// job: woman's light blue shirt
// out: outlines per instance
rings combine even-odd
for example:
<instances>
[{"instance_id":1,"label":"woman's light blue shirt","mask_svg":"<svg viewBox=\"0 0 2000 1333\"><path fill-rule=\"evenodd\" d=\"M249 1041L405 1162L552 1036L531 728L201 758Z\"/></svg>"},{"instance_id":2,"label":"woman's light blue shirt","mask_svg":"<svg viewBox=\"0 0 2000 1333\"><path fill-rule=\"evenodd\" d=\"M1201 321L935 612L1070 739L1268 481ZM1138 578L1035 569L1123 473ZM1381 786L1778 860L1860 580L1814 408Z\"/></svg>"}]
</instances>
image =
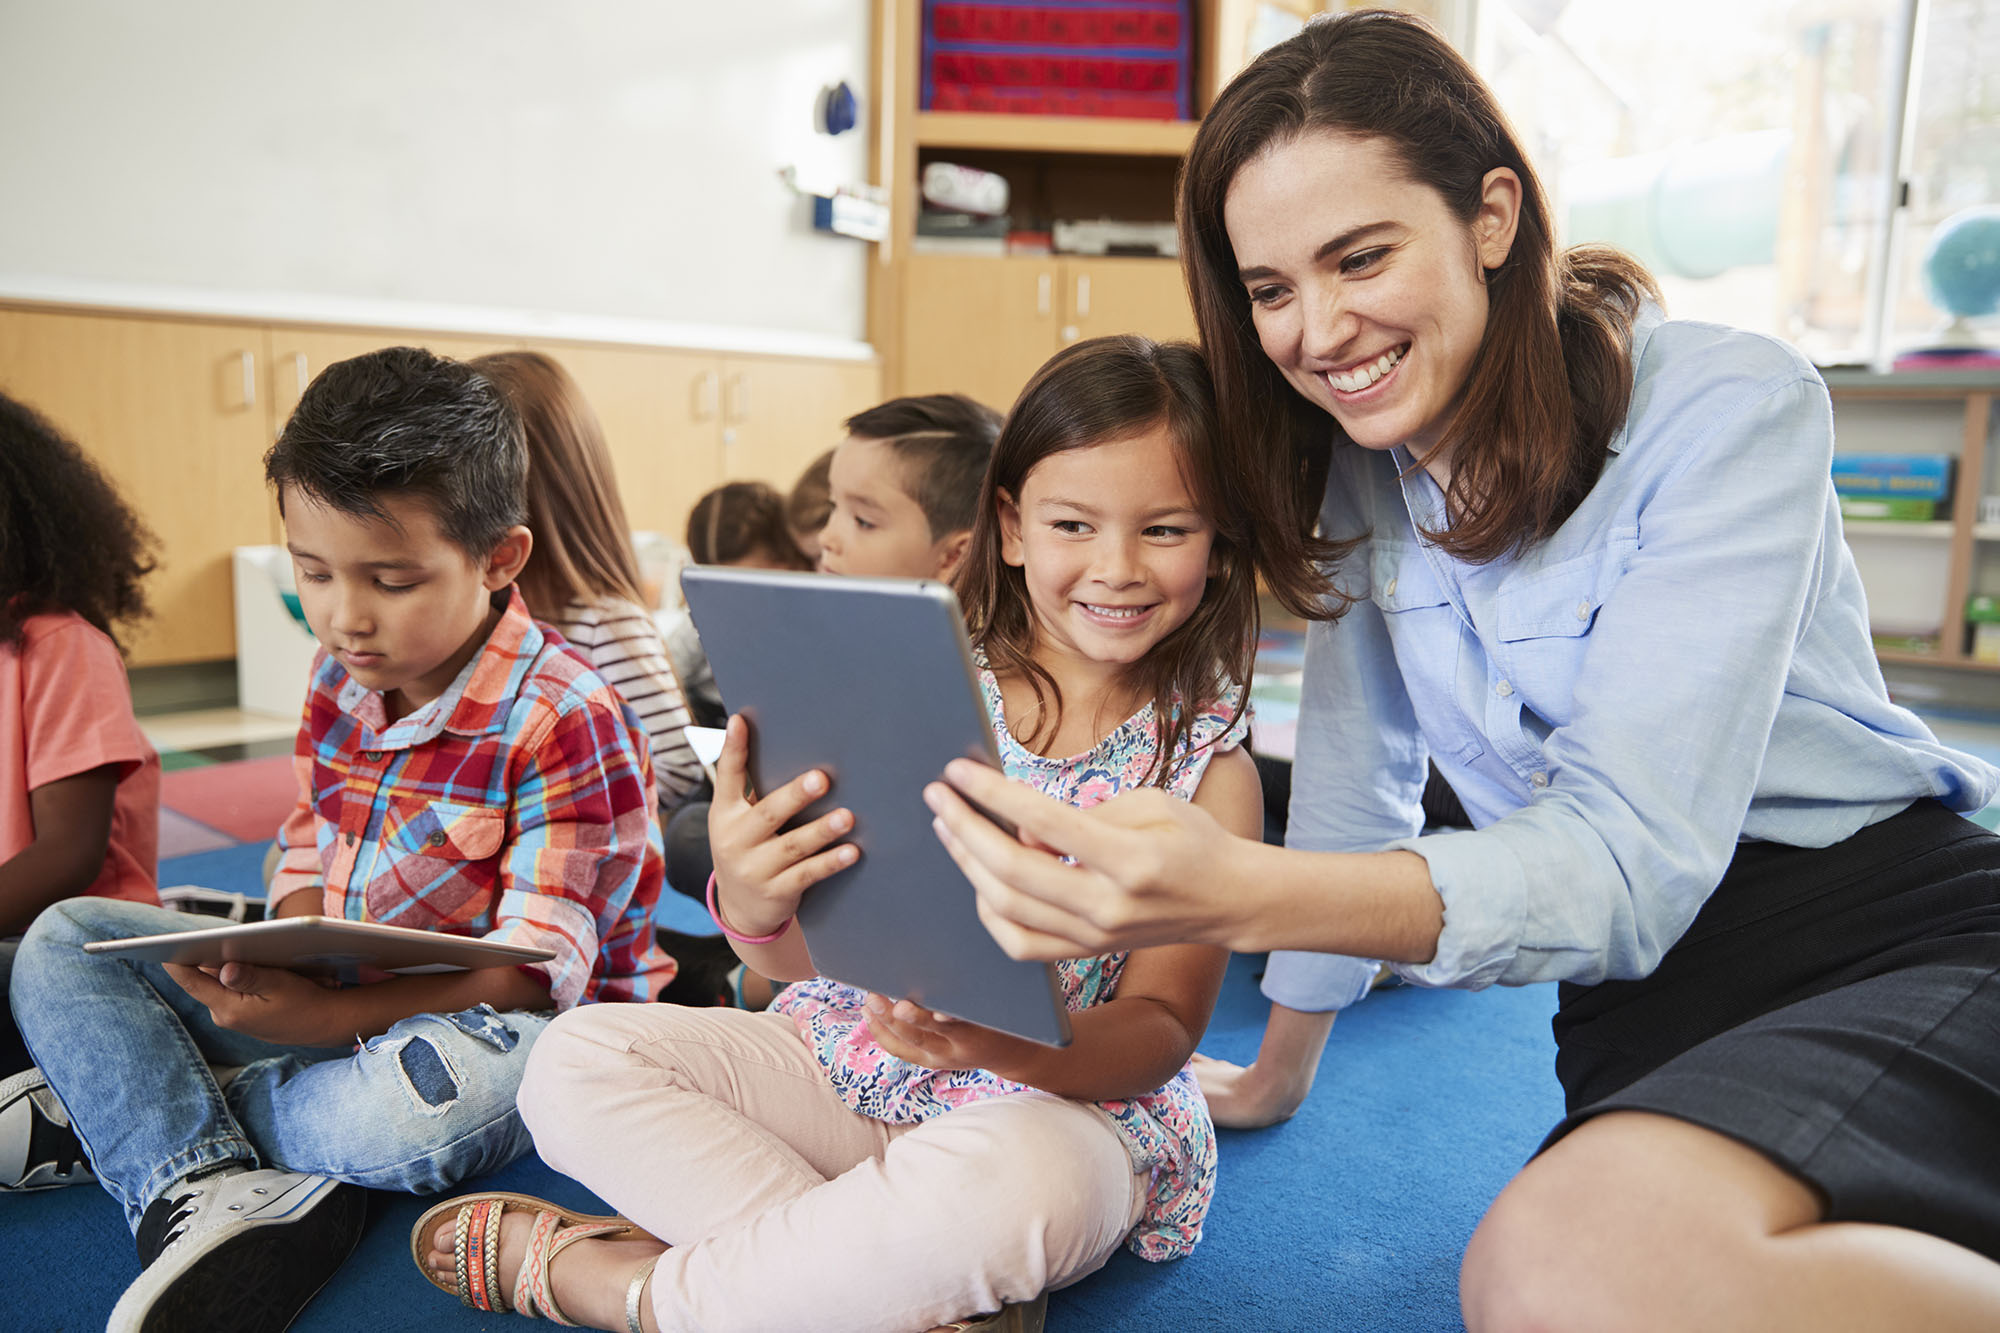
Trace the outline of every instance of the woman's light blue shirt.
<instances>
[{"instance_id":1,"label":"woman's light blue shirt","mask_svg":"<svg viewBox=\"0 0 2000 1333\"><path fill-rule=\"evenodd\" d=\"M1634 398L1598 483L1557 533L1520 555L1477 566L1453 559L1417 535L1445 525L1441 491L1405 452L1336 447L1320 524L1327 537L1367 536L1339 569L1337 585L1360 598L1344 618L1309 631L1287 845L1330 852L1406 848L1424 856L1446 912L1434 960L1395 969L1419 984L1472 986L1645 977L1686 929L1745 839L1824 848L1926 796L1961 811L1982 807L2000 787L2000 770L1941 745L1918 718L1889 701L1870 642L1864 597L1831 485L1832 425L1828 393L1813 367L1788 345L1759 335L1663 317L1649 305L1634 331ZM1296 1009L1335 1009L1364 994L1373 963L1321 955L1276 954L1266 974L1265 994ZM1428 758L1462 798L1474 829L1417 837Z\"/></svg>"}]
</instances>

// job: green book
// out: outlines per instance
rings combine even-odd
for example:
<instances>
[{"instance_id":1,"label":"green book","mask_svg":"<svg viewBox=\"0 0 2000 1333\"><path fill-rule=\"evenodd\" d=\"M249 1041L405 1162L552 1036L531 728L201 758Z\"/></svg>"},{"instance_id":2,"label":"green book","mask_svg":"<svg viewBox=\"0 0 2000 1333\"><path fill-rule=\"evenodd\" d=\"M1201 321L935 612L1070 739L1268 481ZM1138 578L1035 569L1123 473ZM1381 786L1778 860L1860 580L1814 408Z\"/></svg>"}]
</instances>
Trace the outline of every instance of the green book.
<instances>
[{"instance_id":1,"label":"green book","mask_svg":"<svg viewBox=\"0 0 2000 1333\"><path fill-rule=\"evenodd\" d=\"M1912 522L1934 521L1937 517L1937 501L1933 499L1881 496L1860 496L1840 495L1839 500L1841 512L1844 518L1856 520L1882 520Z\"/></svg>"}]
</instances>

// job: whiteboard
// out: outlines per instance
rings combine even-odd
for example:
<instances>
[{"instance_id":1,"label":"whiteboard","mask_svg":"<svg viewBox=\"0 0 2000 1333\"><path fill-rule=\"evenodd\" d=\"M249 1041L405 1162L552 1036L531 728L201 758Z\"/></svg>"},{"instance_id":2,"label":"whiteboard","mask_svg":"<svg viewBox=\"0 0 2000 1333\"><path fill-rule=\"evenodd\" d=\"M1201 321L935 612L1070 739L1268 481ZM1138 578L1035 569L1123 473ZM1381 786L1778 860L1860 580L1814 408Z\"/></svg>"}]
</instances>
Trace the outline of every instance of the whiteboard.
<instances>
[{"instance_id":1,"label":"whiteboard","mask_svg":"<svg viewBox=\"0 0 2000 1333\"><path fill-rule=\"evenodd\" d=\"M866 244L811 231L809 205L778 179L783 165L826 183L864 181L870 122L867 0L284 0L0 0L0 268L34 283L141 285L268 297L271 293L709 325L856 340L864 336ZM821 86L844 78L862 99L862 126L835 139L815 132L812 109Z\"/></svg>"}]
</instances>

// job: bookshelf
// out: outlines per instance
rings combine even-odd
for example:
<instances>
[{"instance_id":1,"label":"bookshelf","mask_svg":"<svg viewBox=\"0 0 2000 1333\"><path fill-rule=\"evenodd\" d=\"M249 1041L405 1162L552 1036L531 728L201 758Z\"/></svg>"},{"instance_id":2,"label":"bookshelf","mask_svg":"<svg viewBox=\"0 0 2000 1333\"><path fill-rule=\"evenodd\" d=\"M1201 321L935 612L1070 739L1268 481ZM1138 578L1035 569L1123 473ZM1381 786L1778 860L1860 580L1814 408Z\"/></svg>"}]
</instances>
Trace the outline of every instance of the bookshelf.
<instances>
[{"instance_id":1,"label":"bookshelf","mask_svg":"<svg viewBox=\"0 0 2000 1333\"><path fill-rule=\"evenodd\" d=\"M1900 568L1937 569L1942 578L1921 580L1940 601L1935 618L1941 628L1935 653L1880 649L1877 657L1886 665L1935 666L2000 675L2000 665L1971 658L1965 608L1968 598L1979 593L2000 594L2000 523L1980 522L1981 502L1992 488L1995 398L2000 395L2000 374L1992 371L1933 371L1887 374L1845 369L1823 371L1833 402L1836 449L1866 447L1853 438L1865 429L1896 436L1895 448L1956 455L1950 518L1910 524L1886 520L1849 520L1843 527L1869 592L1871 619L1879 613L1877 594L1897 569L1892 549L1911 551Z\"/></svg>"}]
</instances>

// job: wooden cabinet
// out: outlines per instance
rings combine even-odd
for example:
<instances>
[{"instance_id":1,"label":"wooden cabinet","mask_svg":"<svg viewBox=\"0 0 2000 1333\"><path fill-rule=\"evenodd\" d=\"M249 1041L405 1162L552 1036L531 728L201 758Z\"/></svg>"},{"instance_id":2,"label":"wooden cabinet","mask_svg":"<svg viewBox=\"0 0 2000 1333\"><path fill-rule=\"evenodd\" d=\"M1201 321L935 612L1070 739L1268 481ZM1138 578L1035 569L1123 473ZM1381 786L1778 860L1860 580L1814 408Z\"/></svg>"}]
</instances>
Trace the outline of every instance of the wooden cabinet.
<instances>
[{"instance_id":1,"label":"wooden cabinet","mask_svg":"<svg viewBox=\"0 0 2000 1333\"><path fill-rule=\"evenodd\" d=\"M1196 336L1177 261L1163 258L973 255L916 251L917 181L925 165L942 160L995 172L1009 181L1011 226L1019 230L1048 231L1056 220L1110 219L1171 225L1176 171L1193 138L1195 122L925 111L919 109L923 6L916 0L875 0L879 68L874 86L884 88L873 168L890 197L891 235L879 248L870 276L869 338L888 358L886 385L894 395L959 390L1004 410L1043 361L1071 342L1130 331L1163 340ZM1229 72L1217 66L1218 36L1226 26L1248 28L1247 10L1226 21L1216 0L1200 0L1194 31L1197 111L1206 105L1211 82Z\"/></svg>"},{"instance_id":2,"label":"wooden cabinet","mask_svg":"<svg viewBox=\"0 0 2000 1333\"><path fill-rule=\"evenodd\" d=\"M765 480L786 492L806 466L843 439L842 421L882 400L881 375L878 363L771 357L725 359L721 365L724 462L728 479Z\"/></svg>"},{"instance_id":3,"label":"wooden cabinet","mask_svg":"<svg viewBox=\"0 0 2000 1333\"><path fill-rule=\"evenodd\" d=\"M720 359L712 354L665 349L538 343L534 347L559 362L573 377L603 426L629 521L637 529L658 531L678 540L688 511L701 494L726 479L721 447Z\"/></svg>"},{"instance_id":4,"label":"wooden cabinet","mask_svg":"<svg viewBox=\"0 0 2000 1333\"><path fill-rule=\"evenodd\" d=\"M178 663L230 656L234 642L230 557L233 546L269 543L275 535L260 462L272 436L264 377L266 331L262 326L0 309L0 388L46 415L94 458L156 535L158 567L145 583L152 614L130 638L130 660L136 664Z\"/></svg>"},{"instance_id":5,"label":"wooden cabinet","mask_svg":"<svg viewBox=\"0 0 2000 1333\"><path fill-rule=\"evenodd\" d=\"M46 414L96 459L158 538L158 568L146 583L153 614L128 644L135 667L227 659L235 654L231 549L282 540L275 504L263 482L262 458L311 379L331 363L386 346L410 343L459 359L528 344L500 337L260 324L0 306L0 389ZM603 424L632 525L680 537L695 499L727 479L761 479L786 489L808 462L840 440L840 421L881 399L878 362L746 356L663 348L540 342L575 377Z\"/></svg>"},{"instance_id":6,"label":"wooden cabinet","mask_svg":"<svg viewBox=\"0 0 2000 1333\"><path fill-rule=\"evenodd\" d=\"M1177 261L1156 259L915 254L906 261L903 288L905 307L900 325L899 386L904 394L957 390L1005 411L1036 368L1062 347L1079 340L1119 333L1140 333L1156 339L1196 338L1194 324Z\"/></svg>"},{"instance_id":7,"label":"wooden cabinet","mask_svg":"<svg viewBox=\"0 0 2000 1333\"><path fill-rule=\"evenodd\" d=\"M461 360L521 345L504 339L486 339L374 330L340 330L281 326L269 329L267 361L272 438L282 429L310 381L331 364L388 346L421 346L443 356Z\"/></svg>"},{"instance_id":8,"label":"wooden cabinet","mask_svg":"<svg viewBox=\"0 0 2000 1333\"><path fill-rule=\"evenodd\" d=\"M597 413L605 431L631 525L681 540L689 511L702 494L728 480L763 480L785 491L810 461L840 441L840 421L881 400L880 363L777 357L731 357L675 350L536 344L568 370Z\"/></svg>"}]
</instances>

